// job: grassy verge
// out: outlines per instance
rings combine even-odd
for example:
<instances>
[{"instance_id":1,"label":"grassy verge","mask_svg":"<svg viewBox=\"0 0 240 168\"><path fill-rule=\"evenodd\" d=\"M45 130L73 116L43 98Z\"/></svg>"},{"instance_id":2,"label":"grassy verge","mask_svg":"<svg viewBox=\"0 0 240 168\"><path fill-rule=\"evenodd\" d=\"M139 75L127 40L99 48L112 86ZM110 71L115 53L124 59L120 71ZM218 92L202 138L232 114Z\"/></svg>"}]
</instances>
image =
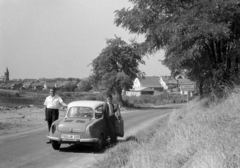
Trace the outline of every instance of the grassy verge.
<instances>
[{"instance_id":1,"label":"grassy verge","mask_svg":"<svg viewBox=\"0 0 240 168\"><path fill-rule=\"evenodd\" d=\"M160 120L144 130L140 131L133 136L128 138L127 142L120 143L116 146L107 150L104 156L95 163L92 167L105 168L119 167L134 168L159 167L168 168L201 168L205 167L218 168L234 168L240 167L240 97L237 93L233 95L221 103L208 106L206 106L207 100L189 102L184 108L175 111L166 119Z\"/></svg>"}]
</instances>

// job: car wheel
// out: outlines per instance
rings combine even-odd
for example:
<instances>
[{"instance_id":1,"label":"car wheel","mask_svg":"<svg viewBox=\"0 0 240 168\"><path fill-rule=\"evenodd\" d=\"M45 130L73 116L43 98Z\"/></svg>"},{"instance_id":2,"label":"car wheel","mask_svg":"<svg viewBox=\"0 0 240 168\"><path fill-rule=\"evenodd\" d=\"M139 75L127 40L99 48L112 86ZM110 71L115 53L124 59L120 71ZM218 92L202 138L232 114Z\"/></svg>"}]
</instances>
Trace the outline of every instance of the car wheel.
<instances>
[{"instance_id":1,"label":"car wheel","mask_svg":"<svg viewBox=\"0 0 240 168\"><path fill-rule=\"evenodd\" d=\"M51 141L53 149L58 150L59 150L59 149L61 145L58 141L53 141L52 139L52 143Z\"/></svg>"},{"instance_id":2,"label":"car wheel","mask_svg":"<svg viewBox=\"0 0 240 168\"><path fill-rule=\"evenodd\" d=\"M98 140L94 145L94 150L98 152L99 151L102 149L103 143L103 134L100 134L100 136Z\"/></svg>"}]
</instances>

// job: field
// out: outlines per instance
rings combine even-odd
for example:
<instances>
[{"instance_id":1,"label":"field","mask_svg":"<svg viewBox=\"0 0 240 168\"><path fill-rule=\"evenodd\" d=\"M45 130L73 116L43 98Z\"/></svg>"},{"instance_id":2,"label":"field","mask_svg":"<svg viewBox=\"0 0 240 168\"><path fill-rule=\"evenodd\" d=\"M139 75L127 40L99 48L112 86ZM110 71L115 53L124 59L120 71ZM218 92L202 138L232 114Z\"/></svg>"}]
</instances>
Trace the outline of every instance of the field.
<instances>
[{"instance_id":1,"label":"field","mask_svg":"<svg viewBox=\"0 0 240 168\"><path fill-rule=\"evenodd\" d=\"M27 106L32 105L38 107L43 107L44 99L48 96L48 92L46 91L26 91L28 90L22 91L6 90L0 89L0 108L1 106L5 107L16 108L20 106ZM144 106L161 105L172 103L181 103L186 102L186 96L177 94L162 93L161 95L155 96L149 96L133 97L129 97L123 96L124 104L125 108L132 108ZM87 92L60 92L56 93L59 94L63 99L66 103L77 100L98 100L105 101L105 94L101 93L99 94L95 94ZM113 103L117 103L116 98L114 95Z\"/></svg>"}]
</instances>

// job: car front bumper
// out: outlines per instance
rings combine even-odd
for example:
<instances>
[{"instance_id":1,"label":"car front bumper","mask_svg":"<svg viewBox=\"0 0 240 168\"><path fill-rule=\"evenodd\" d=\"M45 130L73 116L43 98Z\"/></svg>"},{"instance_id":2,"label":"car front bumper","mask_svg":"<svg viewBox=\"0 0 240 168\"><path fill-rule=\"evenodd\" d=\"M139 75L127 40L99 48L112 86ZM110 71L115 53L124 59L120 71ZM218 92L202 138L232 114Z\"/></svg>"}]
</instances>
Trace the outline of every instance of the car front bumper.
<instances>
[{"instance_id":1,"label":"car front bumper","mask_svg":"<svg viewBox=\"0 0 240 168\"><path fill-rule=\"evenodd\" d=\"M48 139L60 142L69 142L69 141L74 143L74 142L78 143L76 142L81 142L85 143L86 142L87 143L92 142L96 142L99 140L96 138L82 138L81 140L81 138L78 140L66 140L68 141L63 140L60 138L51 136L47 136Z\"/></svg>"}]
</instances>

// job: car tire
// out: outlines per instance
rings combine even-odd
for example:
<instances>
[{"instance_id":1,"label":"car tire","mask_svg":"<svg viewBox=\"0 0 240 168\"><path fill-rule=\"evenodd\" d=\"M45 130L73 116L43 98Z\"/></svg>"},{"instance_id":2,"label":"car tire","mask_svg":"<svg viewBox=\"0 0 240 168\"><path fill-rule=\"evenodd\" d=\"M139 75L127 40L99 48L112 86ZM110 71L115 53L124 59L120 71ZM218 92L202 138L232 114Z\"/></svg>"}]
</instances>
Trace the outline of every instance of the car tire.
<instances>
[{"instance_id":1,"label":"car tire","mask_svg":"<svg viewBox=\"0 0 240 168\"><path fill-rule=\"evenodd\" d=\"M51 141L53 149L55 150L59 150L59 149L61 145L58 141L53 141L52 139L52 143Z\"/></svg>"},{"instance_id":2,"label":"car tire","mask_svg":"<svg viewBox=\"0 0 240 168\"><path fill-rule=\"evenodd\" d=\"M102 149L103 145L103 134L100 134L98 141L94 144L94 149L97 153L98 152Z\"/></svg>"}]
</instances>

